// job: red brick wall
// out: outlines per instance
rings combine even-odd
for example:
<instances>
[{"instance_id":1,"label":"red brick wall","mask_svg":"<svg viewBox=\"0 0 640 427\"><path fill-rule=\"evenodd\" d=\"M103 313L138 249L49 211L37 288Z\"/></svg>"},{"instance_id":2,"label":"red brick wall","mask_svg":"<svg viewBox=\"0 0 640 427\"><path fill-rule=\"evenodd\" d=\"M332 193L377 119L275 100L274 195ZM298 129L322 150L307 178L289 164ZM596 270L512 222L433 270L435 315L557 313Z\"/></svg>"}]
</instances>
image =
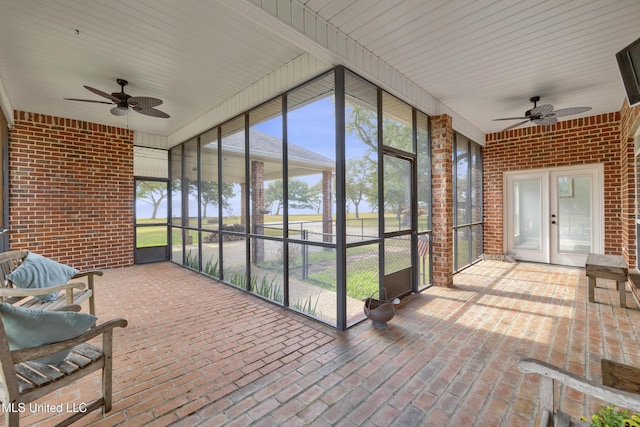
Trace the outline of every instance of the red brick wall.
<instances>
[{"instance_id":1,"label":"red brick wall","mask_svg":"<svg viewBox=\"0 0 640 427\"><path fill-rule=\"evenodd\" d=\"M80 269L121 267L133 265L133 132L125 129L68 119L15 111L15 126L9 132L9 236L11 249L27 249Z\"/></svg>"},{"instance_id":2,"label":"red brick wall","mask_svg":"<svg viewBox=\"0 0 640 427\"><path fill-rule=\"evenodd\" d=\"M622 245L620 239L623 230L621 213L622 209L620 127L620 113L604 114L560 122L547 131L547 127L528 127L486 135L486 147L483 152L484 252L489 255L503 255L503 172L565 166L602 163L604 167L604 252L610 254L622 254Z\"/></svg>"}]
</instances>

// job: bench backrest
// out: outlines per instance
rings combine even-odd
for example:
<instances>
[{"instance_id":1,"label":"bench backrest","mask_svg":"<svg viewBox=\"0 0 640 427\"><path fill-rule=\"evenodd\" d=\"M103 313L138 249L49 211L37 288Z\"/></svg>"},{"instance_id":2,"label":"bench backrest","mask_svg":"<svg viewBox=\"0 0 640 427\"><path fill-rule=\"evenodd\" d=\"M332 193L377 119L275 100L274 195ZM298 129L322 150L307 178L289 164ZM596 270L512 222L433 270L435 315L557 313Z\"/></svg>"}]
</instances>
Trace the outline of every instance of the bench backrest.
<instances>
[{"instance_id":1,"label":"bench backrest","mask_svg":"<svg viewBox=\"0 0 640 427\"><path fill-rule=\"evenodd\" d=\"M15 251L9 251L0 253L0 287L8 288L12 287L12 283L10 281L7 277L10 273L16 270L22 263L26 257L29 251L23 250L17 250Z\"/></svg>"}]
</instances>

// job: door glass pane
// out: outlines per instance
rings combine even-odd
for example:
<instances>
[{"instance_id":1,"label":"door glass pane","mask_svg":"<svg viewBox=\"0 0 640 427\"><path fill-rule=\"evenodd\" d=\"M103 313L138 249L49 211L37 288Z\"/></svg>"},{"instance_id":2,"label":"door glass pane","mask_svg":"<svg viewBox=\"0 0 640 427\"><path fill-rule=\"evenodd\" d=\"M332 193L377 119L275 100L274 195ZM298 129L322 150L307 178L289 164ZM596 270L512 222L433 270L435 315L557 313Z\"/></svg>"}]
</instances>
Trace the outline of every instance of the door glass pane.
<instances>
[{"instance_id":1,"label":"door glass pane","mask_svg":"<svg viewBox=\"0 0 640 427\"><path fill-rule=\"evenodd\" d=\"M384 208L385 214L384 218L385 228L385 232L392 232L404 230L410 230L411 226L411 164L409 161L388 155L384 155Z\"/></svg>"},{"instance_id":2,"label":"door glass pane","mask_svg":"<svg viewBox=\"0 0 640 427\"><path fill-rule=\"evenodd\" d=\"M513 240L515 249L535 250L540 251L542 247L541 222L541 183L539 179L522 179L513 182L513 216L512 220L513 228Z\"/></svg>"},{"instance_id":3,"label":"door glass pane","mask_svg":"<svg viewBox=\"0 0 640 427\"><path fill-rule=\"evenodd\" d=\"M139 248L148 247L165 246L168 244L167 237L167 224L164 225L136 227L136 247Z\"/></svg>"},{"instance_id":4,"label":"door glass pane","mask_svg":"<svg viewBox=\"0 0 640 427\"><path fill-rule=\"evenodd\" d=\"M385 255L384 264L384 273L387 275L411 267L411 235L403 235L390 238L386 238L384 242L384 257Z\"/></svg>"},{"instance_id":5,"label":"door glass pane","mask_svg":"<svg viewBox=\"0 0 640 427\"><path fill-rule=\"evenodd\" d=\"M135 213L136 235L136 248L164 246L168 245L168 230L167 226L168 220L167 197L168 199L168 183L164 181L136 180L135 184L136 188Z\"/></svg>"},{"instance_id":6,"label":"door glass pane","mask_svg":"<svg viewBox=\"0 0 640 427\"><path fill-rule=\"evenodd\" d=\"M136 219L136 224L166 224L168 220L167 206L168 186L166 181L136 180L136 203L135 207ZM164 234L166 235L166 229Z\"/></svg>"},{"instance_id":7,"label":"door glass pane","mask_svg":"<svg viewBox=\"0 0 640 427\"><path fill-rule=\"evenodd\" d=\"M592 244L592 238L591 227L592 223L591 212L591 181L590 176L559 176L556 181L558 198L558 217L557 221L558 231L559 252L566 253L583 254L587 254L591 252Z\"/></svg>"}]
</instances>

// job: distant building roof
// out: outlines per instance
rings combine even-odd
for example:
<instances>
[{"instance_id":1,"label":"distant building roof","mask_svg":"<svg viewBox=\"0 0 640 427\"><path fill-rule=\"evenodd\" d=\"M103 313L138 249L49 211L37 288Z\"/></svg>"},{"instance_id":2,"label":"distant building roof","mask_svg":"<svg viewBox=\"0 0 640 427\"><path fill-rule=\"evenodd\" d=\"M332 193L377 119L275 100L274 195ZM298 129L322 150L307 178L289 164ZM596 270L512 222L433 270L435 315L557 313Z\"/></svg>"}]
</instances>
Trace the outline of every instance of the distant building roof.
<instances>
[{"instance_id":1,"label":"distant building roof","mask_svg":"<svg viewBox=\"0 0 640 427\"><path fill-rule=\"evenodd\" d=\"M250 147L252 159L261 159L267 162L270 160L276 160L280 162L282 158L282 140L254 129L250 129ZM309 169L314 169L318 171L335 170L335 161L312 151L294 144L289 143L287 149L289 165L302 166ZM243 131L223 137L222 142L221 149L223 153L244 153L245 147L245 140Z\"/></svg>"}]
</instances>

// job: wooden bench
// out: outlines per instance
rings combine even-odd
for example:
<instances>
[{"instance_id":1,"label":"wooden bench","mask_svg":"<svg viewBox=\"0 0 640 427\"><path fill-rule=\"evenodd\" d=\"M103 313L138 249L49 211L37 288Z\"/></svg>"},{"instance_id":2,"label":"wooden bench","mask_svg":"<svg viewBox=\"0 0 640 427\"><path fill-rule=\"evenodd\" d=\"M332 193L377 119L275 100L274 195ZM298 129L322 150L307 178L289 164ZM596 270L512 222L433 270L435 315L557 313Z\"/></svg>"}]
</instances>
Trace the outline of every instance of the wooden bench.
<instances>
[{"instance_id":1,"label":"wooden bench","mask_svg":"<svg viewBox=\"0 0 640 427\"><path fill-rule=\"evenodd\" d=\"M90 313L95 315L95 300L94 277L103 275L102 271L96 270L81 272L74 276L71 280L86 279L86 283L78 282L71 282L61 285L44 288L16 288L6 276L21 265L28 253L25 249L0 253L0 301L33 309L56 310L68 305L75 304L79 305L88 300ZM48 302L42 301L34 296L52 293L56 291L61 291L55 301Z\"/></svg>"},{"instance_id":2,"label":"wooden bench","mask_svg":"<svg viewBox=\"0 0 640 427\"><path fill-rule=\"evenodd\" d=\"M595 302L595 290L597 278L610 279L615 280L617 289L619 293L620 307L626 307L626 282L628 274L628 270L626 262L622 256L615 255L595 254L588 254L585 264L586 275L588 276L588 293L590 302Z\"/></svg>"},{"instance_id":3,"label":"wooden bench","mask_svg":"<svg viewBox=\"0 0 640 427\"><path fill-rule=\"evenodd\" d=\"M620 408L625 408L635 412L640 412L640 394L632 393L628 391L627 385L619 389L610 386L620 384L619 377L628 377L628 368L636 370L638 369L617 363L603 360L603 385L587 380L569 372L544 362L534 359L523 359L518 364L519 370L524 373L536 374L540 376L540 387L539 391L540 427L568 427L572 426L581 427L589 427L590 423L572 417L560 409L554 409L554 382L557 382L582 393L599 399L608 404L613 404ZM605 374L605 363L610 368L610 372ZM613 380L608 378L619 378ZM624 367L622 371L618 369Z\"/></svg>"},{"instance_id":4,"label":"wooden bench","mask_svg":"<svg viewBox=\"0 0 640 427\"><path fill-rule=\"evenodd\" d=\"M66 426L102 407L104 414L112 409L112 363L113 329L117 327L127 327L127 321L123 319L115 319L94 327L78 337L55 343L24 349L10 350L3 322L0 315L0 399L4 409L5 427L19 427L19 414L32 402L98 370L102 370L102 392L99 398L91 402L83 402L83 407L76 411L70 411L70 416L57 424L57 426ZM52 355L68 349L73 349L61 365L53 365L31 362L35 359ZM102 337L101 348L86 342L97 337ZM80 306L66 306L65 311L80 311Z\"/></svg>"}]
</instances>

